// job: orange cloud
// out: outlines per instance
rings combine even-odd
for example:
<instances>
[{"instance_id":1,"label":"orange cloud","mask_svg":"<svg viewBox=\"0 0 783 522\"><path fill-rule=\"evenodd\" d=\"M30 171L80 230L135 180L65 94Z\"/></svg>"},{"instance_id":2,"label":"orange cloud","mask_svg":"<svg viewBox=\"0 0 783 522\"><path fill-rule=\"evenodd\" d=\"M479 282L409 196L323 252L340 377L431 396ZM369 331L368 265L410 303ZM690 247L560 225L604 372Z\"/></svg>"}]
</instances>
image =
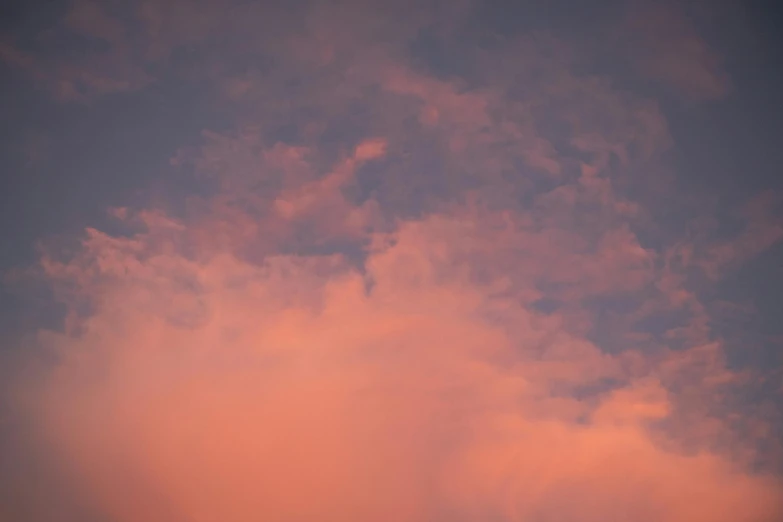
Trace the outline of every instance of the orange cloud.
<instances>
[{"instance_id":1,"label":"orange cloud","mask_svg":"<svg viewBox=\"0 0 783 522\"><path fill-rule=\"evenodd\" d=\"M727 366L724 341L712 332L709 310L689 268L730 265L747 250L759 251L780 236L767 211L750 215L749 231L736 241L714 242L673 234L656 247L640 233L655 228L643 193L632 199L628 171L639 164L639 179L671 143L665 120L656 104L616 89L604 78L578 73L566 59L550 60L536 39L518 38L473 62L478 78L443 78L412 64L404 46L438 16L434 6L386 5L382 16L348 2L337 12L318 3L289 37L245 39L251 7L225 14L212 3L143 3L139 9L149 55L161 60L182 42L193 44L230 28L253 61L260 48L280 62L275 69L227 75L223 59L211 74L240 111L234 131L204 131L201 146L180 150L170 166L192 170L201 196L174 193L172 208L120 208L111 212L123 234L88 228L70 254L45 249L37 269L68 313L63 328L35 331L32 350L13 365L16 378L6 398L35 440L35 449L56 463L59 496L73 497L85 512L113 522L378 521L496 520L501 521L775 522L783 516L783 482L774 469L754 470L754 461L767 456L757 443L768 424L726 399L749 379ZM87 3L69 15L72 27L108 38L109 20ZM395 32L410 9L416 19ZM61 501L43 491L35 501ZM0 48L20 64L27 58ZM444 33L460 24L450 17Z\"/></svg>"},{"instance_id":2,"label":"orange cloud","mask_svg":"<svg viewBox=\"0 0 783 522\"><path fill-rule=\"evenodd\" d=\"M476 280L469 268L491 267L502 258L504 231L493 232L467 213L402 223L389 241L378 238L361 274L342 256L275 256L255 265L224 249L195 260L170 235L196 233L169 218L141 215L146 230L126 239L91 232L81 255L67 263L47 262L45 268L54 280L77 285L93 307L72 333L42 332L39 340L61 360L56 367L28 375L20 390L40 434L64 461L81 496L111 520L281 520L435 520L453 517L530 521L579 516L586 520L771 521L781 514L781 484L770 476L748 474L724 454L705 449L693 455L675 448L679 433L660 433L655 424L669 417L679 401L651 374L641 379L628 372L623 355L611 356L586 340L565 333L557 323L496 292L505 286L500 273ZM614 379L613 389L576 396L576 389ZM703 379L717 370L693 368ZM465 232L479 225L476 238ZM654 372L664 370L650 359Z\"/></svg>"}]
</instances>

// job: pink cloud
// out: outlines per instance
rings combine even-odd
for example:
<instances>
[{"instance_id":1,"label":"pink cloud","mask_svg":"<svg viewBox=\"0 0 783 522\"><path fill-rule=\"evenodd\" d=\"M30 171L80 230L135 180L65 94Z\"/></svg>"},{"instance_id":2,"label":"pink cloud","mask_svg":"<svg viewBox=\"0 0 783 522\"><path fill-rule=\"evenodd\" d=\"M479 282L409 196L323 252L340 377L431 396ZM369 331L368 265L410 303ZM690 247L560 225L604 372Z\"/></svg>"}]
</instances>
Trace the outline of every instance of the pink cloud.
<instances>
[{"instance_id":1,"label":"pink cloud","mask_svg":"<svg viewBox=\"0 0 783 522\"><path fill-rule=\"evenodd\" d=\"M721 59L717 54L698 33L692 22L682 10L674 6L671 2L658 4L633 2L627 18L624 37L629 58L641 74L659 82L687 99L698 101L724 98L731 91L731 82L723 67Z\"/></svg>"},{"instance_id":2,"label":"pink cloud","mask_svg":"<svg viewBox=\"0 0 783 522\"><path fill-rule=\"evenodd\" d=\"M38 269L68 312L65 327L35 332L37 351L18 365L13 405L59 464L80 503L112 522L241 521L491 520L526 522L557 520L668 522L773 522L783 516L781 476L751 469L766 425L725 399L750 378L727 366L724 342L711 331L709 310L694 284L691 267L729 266L747 251L759 252L777 237L770 210L748 213L749 229L737 241L715 242L683 235L656 249L647 245L638 231L653 229L643 195L634 199L624 192L635 166L655 164L672 141L658 106L617 89L604 78L578 73L566 57L551 60L534 38L498 45L497 59L473 64L479 78L443 78L411 64L402 45L436 17L437 9L404 3L377 14L349 2L337 13L318 4L289 38L244 41L231 49L265 49L283 64L265 75L256 70L227 77L220 59L212 72L237 113L235 130L203 132L202 143L174 154L171 167L194 170L193 183L210 195L177 195L170 209L152 205L111 210L123 235L88 227L71 255L44 249ZM140 7L151 54L159 59L181 43L253 24L224 14L211 3L152 3ZM69 22L100 37L110 24L87 3ZM618 307L613 327L618 346L605 346L598 334L602 311ZM417 15L395 40L396 25L410 9ZM281 124L296 128L289 139L279 137ZM644 330L639 324L652 318L664 324ZM443 32L455 31L458 23L450 18ZM753 437L732 426L753 427ZM530 67L519 73L518 56Z\"/></svg>"},{"instance_id":3,"label":"pink cloud","mask_svg":"<svg viewBox=\"0 0 783 522\"><path fill-rule=\"evenodd\" d=\"M671 449L652 424L668 417L679 400L651 376L640 380L624 373L622 359L604 354L590 342L567 335L520 304L491 296L491 284L477 282L452 262L455 249L468 247L444 234L455 218L441 217L435 222L410 222L368 258L366 276L356 272L344 258L271 257L258 266L224 251L195 262L165 238L182 227L162 217L144 218L148 231L124 239L91 232L83 254L66 264L46 264L50 277L76 283L93 303L93 312L82 320L77 334L42 333L40 339L62 359L57 366L24 383L22 389L41 432L67 462L80 491L112 520L255 520L260 513L277 521L316 516L328 520L400 519L430 520L456 513L463 517L495 516L507 521L579 516L591 520L771 520L780 514L780 484L770 477L745 474L722 454L704 450L694 456ZM556 395L559 388L588 384L610 375L621 387L585 400ZM707 376L726 370L694 367L690 370ZM474 263L492 265L491 253L480 254ZM500 322L488 320L492 309L507 314ZM367 276L374 282L370 293L364 289Z\"/></svg>"}]
</instances>

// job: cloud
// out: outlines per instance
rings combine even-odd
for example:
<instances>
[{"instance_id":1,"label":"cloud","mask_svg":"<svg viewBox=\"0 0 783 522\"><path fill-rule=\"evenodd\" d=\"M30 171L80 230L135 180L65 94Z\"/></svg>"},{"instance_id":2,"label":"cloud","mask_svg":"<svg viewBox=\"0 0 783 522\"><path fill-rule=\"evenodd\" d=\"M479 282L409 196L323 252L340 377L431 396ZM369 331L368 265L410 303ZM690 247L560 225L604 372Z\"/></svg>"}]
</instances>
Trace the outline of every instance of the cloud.
<instances>
[{"instance_id":1,"label":"cloud","mask_svg":"<svg viewBox=\"0 0 783 522\"><path fill-rule=\"evenodd\" d=\"M717 278L728 269L735 268L747 260L755 257L783 239L783 222L775 208L780 202L780 195L769 192L760 195L747 202L738 214L741 219L746 223L745 229L736 237L711 246L706 253L705 258L702 262L702 267L710 277Z\"/></svg>"},{"instance_id":2,"label":"cloud","mask_svg":"<svg viewBox=\"0 0 783 522\"><path fill-rule=\"evenodd\" d=\"M200 55L212 68L214 104L232 115L230 128L203 131L199 143L172 152L171 169L189 176L188 190L174 186L164 203L112 209L112 226L86 228L70 250L45 247L35 271L66 310L62 327L31 331L28 349L12 361L14 378L1 397L17 439L13 446L47 458L45 486L20 486L31 498L8 503L11 510L46 504L113 522L365 520L546 522L551 520L713 522L773 522L783 516L783 482L765 447L779 447L770 424L754 406L733 399L758 372L738 372L727 365L727 343L712 330L711 277L778 239L772 196L747 207L743 214L750 226L733 239L655 222L661 210L646 191L673 140L657 103L616 87L608 78L580 70L563 50L569 44L541 36L486 41L470 32L462 9L439 25L436 7L395 3L380 14L349 2L336 9L317 3L287 38L244 39L255 12L249 6L225 15L208 3L141 4L149 48L160 61L182 41L197 47L224 36L217 58ZM434 24L443 52L462 59L463 72L444 75L411 56L410 41ZM95 4L80 4L68 23L101 39L127 38ZM261 55L276 59L256 69L221 58L253 61ZM55 521L58 513L40 513L29 517ZM177 12L185 18L164 31Z\"/></svg>"},{"instance_id":3,"label":"cloud","mask_svg":"<svg viewBox=\"0 0 783 522\"><path fill-rule=\"evenodd\" d=\"M731 90L731 82L719 56L700 35L682 8L671 3L631 2L632 7L628 11L623 40L632 63L642 75L657 81L664 86L688 100L709 101L724 98Z\"/></svg>"},{"instance_id":4,"label":"cloud","mask_svg":"<svg viewBox=\"0 0 783 522\"><path fill-rule=\"evenodd\" d=\"M41 435L67 463L78 491L112 520L254 520L261 514L272 521L317 517L328 520L404 519L413 520L488 517L520 521L579 515L588 520L773 520L779 513L780 484L772 478L745 474L723 455L707 451L689 454L669 448L654 424L670 415L678 400L653 373L646 377L629 374L622 356L610 356L590 342L563 332L556 319L544 317L495 291L504 287L502 279L475 280L467 269L493 266L492 254L482 254L464 233L455 237L450 230L473 226L462 215L401 224L391 240L375 247L360 272L341 256L270 256L261 264L250 263L225 250L196 261L171 244L171 233L190 233L161 220L147 221L146 230L124 239L91 232L81 255L67 263L45 263L49 276L84 291L92 309L71 333L42 332L38 340L58 355L58 364L26 378L22 391ZM608 378L616 382L609 390L596 389L577 399L576 389L595 386ZM701 380L716 372L682 362ZM466 266L459 262L458 249L477 256ZM478 229L491 245L500 239L485 228Z\"/></svg>"},{"instance_id":5,"label":"cloud","mask_svg":"<svg viewBox=\"0 0 783 522\"><path fill-rule=\"evenodd\" d=\"M105 42L110 46L105 50L86 52L73 59L61 59L56 56L56 52L44 55L26 51L12 40L0 42L0 59L11 65L20 69L31 76L37 86L50 92L54 98L66 102L87 102L98 96L113 93L131 92L142 88L152 83L152 77L146 72L141 64L135 62L129 55L128 49L112 41ZM43 45L58 49L61 44L56 36L44 32L40 39ZM91 20L77 20L73 23L87 23ZM78 33L81 29L78 24L75 29Z\"/></svg>"}]
</instances>

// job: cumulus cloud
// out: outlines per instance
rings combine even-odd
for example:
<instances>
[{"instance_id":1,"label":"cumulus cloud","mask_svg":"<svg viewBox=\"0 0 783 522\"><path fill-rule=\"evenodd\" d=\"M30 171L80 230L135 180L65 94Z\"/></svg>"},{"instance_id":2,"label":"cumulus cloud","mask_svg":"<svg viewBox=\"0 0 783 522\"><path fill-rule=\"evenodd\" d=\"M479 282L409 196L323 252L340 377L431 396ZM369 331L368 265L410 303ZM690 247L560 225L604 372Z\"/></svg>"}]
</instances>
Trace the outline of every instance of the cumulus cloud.
<instances>
[{"instance_id":1,"label":"cumulus cloud","mask_svg":"<svg viewBox=\"0 0 783 522\"><path fill-rule=\"evenodd\" d=\"M59 361L51 368L37 369L21 392L46 442L64 459L81 494L112 520L290 520L315 517L330 520L400 519L435 520L494 517L504 520L541 520L579 516L591 520L773 520L779 513L779 483L771 477L750 475L724 454L702 450L693 454L668 446L684 433L663 434L654 426L676 409L679 396L667 388L669 358L638 371L627 354L612 355L561 327L562 318L541 315L513 297L501 273L479 279L469 269L493 268L501 238L472 217L443 215L401 224L385 242L378 238L361 272L342 256L275 255L255 264L221 249L195 260L173 244L171 233L190 234L161 220L147 221L146 230L124 239L91 231L80 256L66 263L45 262L47 273L58 282L74 284L92 306L69 333L42 332L38 340L56 353ZM691 370L690 379L707 380L720 370L679 361ZM482 253L469 229L495 248Z\"/></svg>"},{"instance_id":2,"label":"cumulus cloud","mask_svg":"<svg viewBox=\"0 0 783 522\"><path fill-rule=\"evenodd\" d=\"M340 11L318 4L285 45L254 43L278 59L265 73L219 69L215 103L233 114L236 128L205 131L199 144L172 152L171 169L189 172L192 191L174 190L165 204L112 209L113 231L88 228L70 250L44 248L36 270L68 312L61 328L34 331L28 351L12 363L15 377L4 396L10 420L32 436L16 445L46 457L51 484L25 488L32 500L9 502L10 509L29 509L31 520L60 520L69 512L117 522L304 520L508 521L773 522L783 516L783 482L762 447L775 446L769 424L749 405L730 400L753 376L728 367L725 342L711 329L709 308L694 266L711 276L780 240L780 226L769 224L773 203L744 210L749 229L733 239L691 236L656 223L656 200L639 190L672 141L657 104L614 87L608 79L578 70L566 56L551 60L552 41L539 36L497 41L465 56L464 76L439 74L411 58L408 43L433 23L446 52L462 52L453 38L477 38L451 16L438 26L435 8L420 8L414 21L392 30L402 17L394 8L380 16L345 2ZM109 26L85 7L68 19L80 29ZM172 7L143 4L150 28ZM35 507L49 503L62 507L54 513ZM659 245L644 235L658 230Z\"/></svg>"}]
</instances>

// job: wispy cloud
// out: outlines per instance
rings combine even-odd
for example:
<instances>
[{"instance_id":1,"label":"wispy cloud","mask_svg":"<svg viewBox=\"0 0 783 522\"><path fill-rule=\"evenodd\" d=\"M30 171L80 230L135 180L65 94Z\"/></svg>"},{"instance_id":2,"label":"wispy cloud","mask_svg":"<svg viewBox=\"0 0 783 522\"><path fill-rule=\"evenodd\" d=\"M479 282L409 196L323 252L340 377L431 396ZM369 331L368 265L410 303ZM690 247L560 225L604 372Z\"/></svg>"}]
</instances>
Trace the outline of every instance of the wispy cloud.
<instances>
[{"instance_id":1,"label":"wispy cloud","mask_svg":"<svg viewBox=\"0 0 783 522\"><path fill-rule=\"evenodd\" d=\"M709 101L725 97L732 90L732 84L719 56L699 34L693 22L679 5L673 2L632 2L633 7L628 10L627 18L621 39L631 62L641 74L661 83L665 87L688 100Z\"/></svg>"}]
</instances>

